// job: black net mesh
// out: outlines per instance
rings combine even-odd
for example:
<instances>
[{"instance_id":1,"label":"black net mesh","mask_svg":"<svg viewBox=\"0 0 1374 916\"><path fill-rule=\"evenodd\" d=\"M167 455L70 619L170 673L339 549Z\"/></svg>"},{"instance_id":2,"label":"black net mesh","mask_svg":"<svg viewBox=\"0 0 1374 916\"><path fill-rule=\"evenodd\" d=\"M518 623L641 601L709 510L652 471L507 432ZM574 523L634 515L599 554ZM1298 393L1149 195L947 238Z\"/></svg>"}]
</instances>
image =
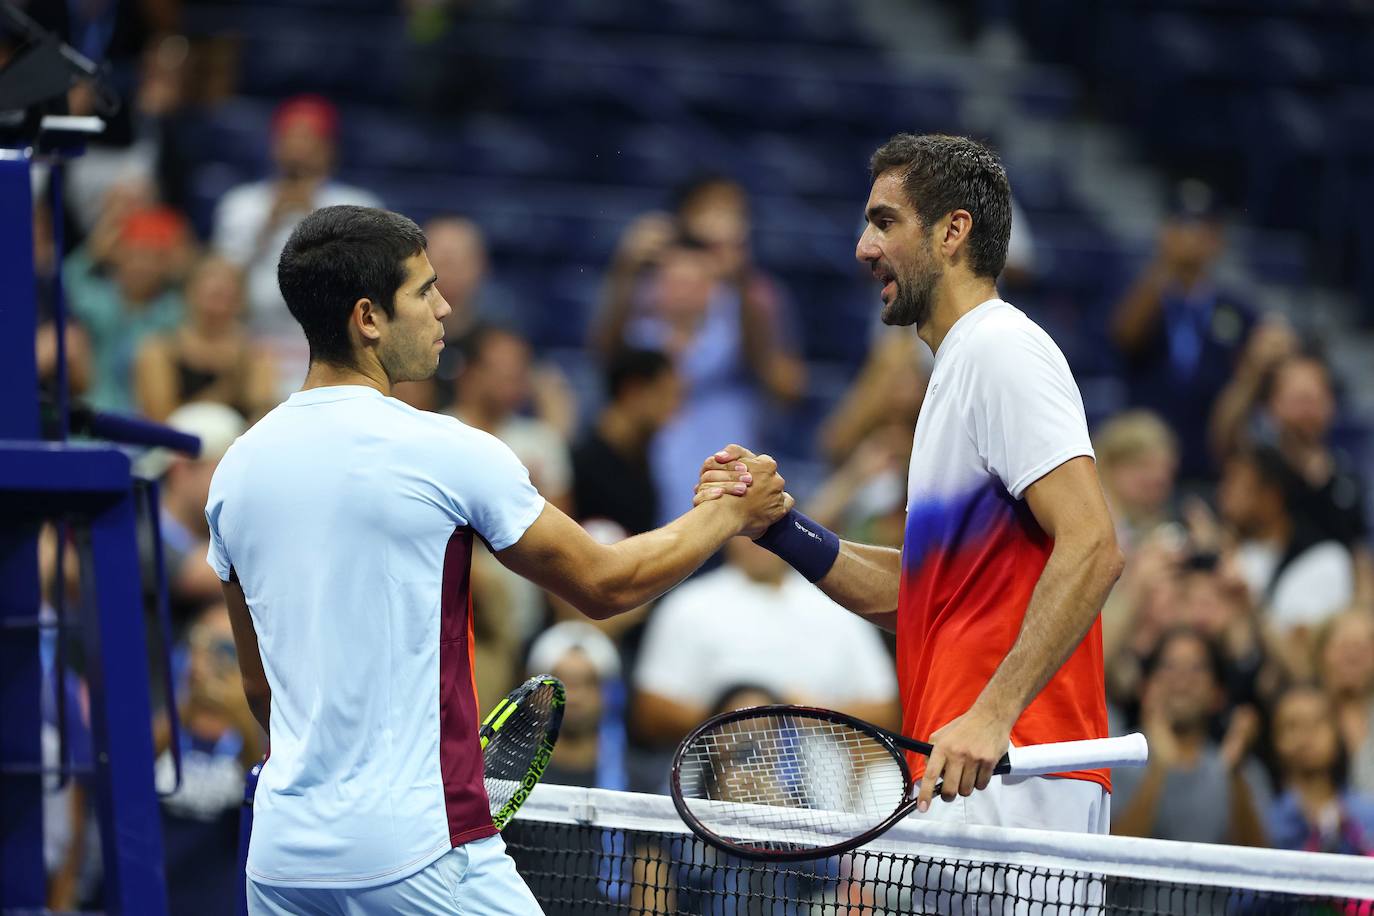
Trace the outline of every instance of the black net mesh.
<instances>
[{"instance_id":1,"label":"black net mesh","mask_svg":"<svg viewBox=\"0 0 1374 916\"><path fill-rule=\"evenodd\" d=\"M1169 883L1056 870L862 851L815 862L781 865L761 864L725 856L690 835L560 824L528 818L524 813L502 831L511 855L549 916L613 913L731 916L796 916L879 916L883 914L1162 914L1197 914L1374 916L1374 902L1227 887Z\"/></svg>"}]
</instances>

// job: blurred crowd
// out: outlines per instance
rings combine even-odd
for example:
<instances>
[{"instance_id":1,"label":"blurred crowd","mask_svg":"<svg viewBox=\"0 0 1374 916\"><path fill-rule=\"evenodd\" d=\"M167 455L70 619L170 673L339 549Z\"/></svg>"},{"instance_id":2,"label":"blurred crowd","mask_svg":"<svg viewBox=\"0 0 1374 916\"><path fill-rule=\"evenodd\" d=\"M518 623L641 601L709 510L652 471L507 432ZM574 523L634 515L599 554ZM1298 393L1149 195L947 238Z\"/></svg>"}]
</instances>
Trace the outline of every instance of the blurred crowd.
<instances>
[{"instance_id":1,"label":"blurred crowd","mask_svg":"<svg viewBox=\"0 0 1374 916\"><path fill-rule=\"evenodd\" d=\"M1121 834L1374 855L1374 564L1367 525L1366 482L1332 440L1342 386L1314 341L1276 315L1259 314L1222 284L1214 269L1227 244L1222 221L1193 188L1185 188L1146 266L1107 307L1130 408L1095 426L1098 465L1128 564L1102 615L1108 694L1115 731L1143 730L1152 745L1148 768L1114 774L1113 829ZM59 287L67 305L65 376L72 395L99 409L137 414L203 437L201 456L143 455L141 469L160 480L162 546L175 626L178 729L160 712L155 729L173 911L229 912L243 774L265 747L239 687L234 645L207 552L203 505L216 462L233 440L301 383L308 353L275 285L275 261L290 231L312 208L341 203L385 205L374 193L334 179L340 114L324 97L283 100L264 141L270 172L222 196L209 235L198 238L184 214L175 115L185 88L185 41L163 36L134 57L132 128L126 146L95 149L68 173L68 213L50 213L42 196L34 215L40 318L36 346L43 389L51 396L59 369L53 312ZM703 175L623 229L586 342L600 387L590 399L528 339L527 315L490 266L481 225L457 212L424 223L440 290L452 307L442 361L433 382L398 385L397 396L422 409L446 412L507 442L544 496L608 543L649 529L687 510L702 458L731 441L768 451L769 423L808 392L808 366L786 284L753 260L749 193L728 175ZM549 671L568 685L568 711L548 782L662 792L671 748L711 712L775 700L833 707L891 727L900 721L890 640L833 604L773 556L742 540L700 574L650 607L595 623L480 553L473 572L479 699L485 709L528 674ZM870 352L822 424L809 459L829 469L797 499L812 516L854 540L900 546L904 523L906 469L931 357L910 330L881 329L875 291ZM88 806L79 779L49 797L52 907L76 908L100 881ZM45 535L47 603L80 600L72 540ZM63 683L70 752L90 754L82 726L82 681L73 673ZM173 742L182 760L182 784L171 792ZM64 220L66 249L53 249L51 226ZM47 715L51 740L58 720L52 696ZM90 104L78 87L71 110ZM1028 253L1017 274L1035 272Z\"/></svg>"}]
</instances>

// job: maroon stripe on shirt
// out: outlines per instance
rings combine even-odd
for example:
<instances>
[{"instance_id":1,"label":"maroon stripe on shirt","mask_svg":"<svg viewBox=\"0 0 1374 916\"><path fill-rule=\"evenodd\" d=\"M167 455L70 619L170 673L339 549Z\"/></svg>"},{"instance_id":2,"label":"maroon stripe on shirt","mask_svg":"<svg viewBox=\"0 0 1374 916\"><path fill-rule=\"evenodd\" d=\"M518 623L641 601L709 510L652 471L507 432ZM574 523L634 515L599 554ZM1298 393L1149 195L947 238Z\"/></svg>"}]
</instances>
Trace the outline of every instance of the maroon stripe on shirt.
<instances>
[{"instance_id":1,"label":"maroon stripe on shirt","mask_svg":"<svg viewBox=\"0 0 1374 916\"><path fill-rule=\"evenodd\" d=\"M474 540L471 528L458 528L451 537L445 550L441 596L440 653L440 762L447 819L451 843L457 845L496 834L483 781L483 762L478 736L479 717L471 666L471 566Z\"/></svg>"}]
</instances>

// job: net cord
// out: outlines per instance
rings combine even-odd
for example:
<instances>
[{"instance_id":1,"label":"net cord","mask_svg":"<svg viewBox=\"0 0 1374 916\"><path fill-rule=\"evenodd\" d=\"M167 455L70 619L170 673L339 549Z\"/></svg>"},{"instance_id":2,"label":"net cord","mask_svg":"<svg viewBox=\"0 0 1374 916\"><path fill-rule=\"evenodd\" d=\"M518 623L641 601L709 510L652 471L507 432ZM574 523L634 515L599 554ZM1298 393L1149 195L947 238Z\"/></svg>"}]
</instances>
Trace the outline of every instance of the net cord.
<instances>
[{"instance_id":1,"label":"net cord","mask_svg":"<svg viewBox=\"0 0 1374 916\"><path fill-rule=\"evenodd\" d=\"M1023 829L924 822L915 814L860 850L1105 875L1145 880L1340 898L1374 898L1374 858ZM516 816L520 820L675 834L690 834L667 796L539 784Z\"/></svg>"}]
</instances>

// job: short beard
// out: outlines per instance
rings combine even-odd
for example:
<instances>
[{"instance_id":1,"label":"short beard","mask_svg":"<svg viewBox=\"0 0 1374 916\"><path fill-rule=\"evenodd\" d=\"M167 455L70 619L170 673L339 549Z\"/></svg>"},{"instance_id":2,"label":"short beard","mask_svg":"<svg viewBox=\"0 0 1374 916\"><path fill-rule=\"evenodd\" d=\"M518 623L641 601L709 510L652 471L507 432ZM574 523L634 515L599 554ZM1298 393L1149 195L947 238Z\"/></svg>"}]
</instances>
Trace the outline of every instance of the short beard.
<instances>
[{"instance_id":1,"label":"short beard","mask_svg":"<svg viewBox=\"0 0 1374 916\"><path fill-rule=\"evenodd\" d=\"M890 303L885 303L880 318L885 325L905 327L913 325L924 326L929 320L932 313L936 285L939 278L938 272L924 264L910 276L897 279L897 292Z\"/></svg>"}]
</instances>

